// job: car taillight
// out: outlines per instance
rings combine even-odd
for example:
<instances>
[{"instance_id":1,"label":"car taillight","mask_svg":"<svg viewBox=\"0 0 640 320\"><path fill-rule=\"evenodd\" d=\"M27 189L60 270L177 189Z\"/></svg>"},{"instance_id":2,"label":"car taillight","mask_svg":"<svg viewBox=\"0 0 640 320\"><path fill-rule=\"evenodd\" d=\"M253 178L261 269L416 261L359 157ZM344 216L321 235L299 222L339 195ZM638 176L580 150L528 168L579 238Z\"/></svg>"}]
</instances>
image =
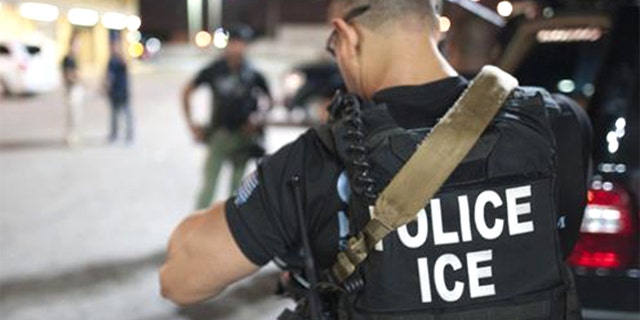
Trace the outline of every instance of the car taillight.
<instances>
[{"instance_id":1,"label":"car taillight","mask_svg":"<svg viewBox=\"0 0 640 320\"><path fill-rule=\"evenodd\" d=\"M629 194L622 188L609 182L603 184L597 183L594 188L588 191L588 203L581 227L581 236L569 259L570 265L594 268L621 268L631 264L635 261L634 237L637 227L632 216L631 206Z\"/></svg>"}]
</instances>

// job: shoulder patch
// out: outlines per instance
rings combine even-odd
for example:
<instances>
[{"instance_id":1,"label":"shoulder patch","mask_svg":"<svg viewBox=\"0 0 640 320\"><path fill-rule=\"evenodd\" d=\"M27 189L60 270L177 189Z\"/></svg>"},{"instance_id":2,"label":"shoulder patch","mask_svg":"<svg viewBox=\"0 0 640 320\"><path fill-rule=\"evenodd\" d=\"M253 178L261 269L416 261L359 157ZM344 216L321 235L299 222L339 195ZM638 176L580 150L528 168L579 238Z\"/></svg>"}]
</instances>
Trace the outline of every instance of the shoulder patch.
<instances>
[{"instance_id":1,"label":"shoulder patch","mask_svg":"<svg viewBox=\"0 0 640 320\"><path fill-rule=\"evenodd\" d=\"M244 179L235 194L236 198L234 202L235 205L238 206L245 204L248 200L252 194L259 185L258 172L254 171L248 176Z\"/></svg>"}]
</instances>

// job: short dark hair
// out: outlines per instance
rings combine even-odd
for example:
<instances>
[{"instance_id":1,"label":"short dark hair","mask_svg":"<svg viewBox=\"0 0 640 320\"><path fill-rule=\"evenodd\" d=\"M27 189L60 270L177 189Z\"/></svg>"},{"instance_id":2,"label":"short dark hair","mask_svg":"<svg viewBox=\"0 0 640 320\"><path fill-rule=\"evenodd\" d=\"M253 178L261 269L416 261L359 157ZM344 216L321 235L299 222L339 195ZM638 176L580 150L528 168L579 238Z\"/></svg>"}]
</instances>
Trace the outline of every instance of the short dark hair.
<instances>
[{"instance_id":1,"label":"short dark hair","mask_svg":"<svg viewBox=\"0 0 640 320\"><path fill-rule=\"evenodd\" d=\"M370 28L375 28L382 25L388 21L405 19L409 16L414 16L427 21L432 28L438 28L438 22L434 0L332 0L331 3L343 5L347 10L359 7L365 5L369 5L370 9L358 19L362 24Z\"/></svg>"}]
</instances>

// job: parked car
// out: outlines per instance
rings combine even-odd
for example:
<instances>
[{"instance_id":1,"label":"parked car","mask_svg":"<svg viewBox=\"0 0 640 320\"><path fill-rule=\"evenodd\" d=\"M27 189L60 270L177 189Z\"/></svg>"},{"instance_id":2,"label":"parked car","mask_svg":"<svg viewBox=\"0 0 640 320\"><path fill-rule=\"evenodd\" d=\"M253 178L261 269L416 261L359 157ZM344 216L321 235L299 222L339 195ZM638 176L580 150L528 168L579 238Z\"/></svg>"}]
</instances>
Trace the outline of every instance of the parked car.
<instances>
[{"instance_id":1,"label":"parked car","mask_svg":"<svg viewBox=\"0 0 640 320\"><path fill-rule=\"evenodd\" d=\"M640 319L640 288L639 231L640 222L639 209L640 205L639 130L640 105L638 88L640 84L639 16L640 8L637 4L620 7L615 16L610 36L611 42L597 81L595 94L588 107L594 130L594 157L595 174L588 196L589 204L586 210L581 230L581 237L569 261L574 268L580 297L585 308L589 309L586 315L596 319Z\"/></svg>"},{"instance_id":2,"label":"parked car","mask_svg":"<svg viewBox=\"0 0 640 320\"><path fill-rule=\"evenodd\" d=\"M60 83L60 78L59 67L54 55L45 53L43 46L16 41L0 41L0 92L7 94L15 94L15 95L39 93L49 91L58 87Z\"/></svg>"},{"instance_id":3,"label":"parked car","mask_svg":"<svg viewBox=\"0 0 640 320\"><path fill-rule=\"evenodd\" d=\"M588 112L593 128L593 177L587 195L588 202L580 228L580 236L567 261L575 272L578 292L586 319L640 319L640 309L639 212L640 202L639 133L638 129L640 113L638 90L640 76L639 55L639 7L637 3L620 1L605 14L585 14L569 15L522 24L514 35L501 60L500 66L515 75L523 85L541 86L550 91L559 91L578 101Z\"/></svg>"},{"instance_id":4,"label":"parked car","mask_svg":"<svg viewBox=\"0 0 640 320\"><path fill-rule=\"evenodd\" d=\"M498 65L515 75L523 85L541 86L552 92L560 92L576 100L587 110L594 129L593 178L587 195L588 203L580 228L581 234L568 260L576 275L577 286L586 319L640 319L640 269L639 254L640 216L639 119L640 115L639 86L639 4L633 1L606 2L609 8L598 13L558 14L554 18L523 22L512 34ZM306 97L321 96L342 86L341 82L335 81L335 74L339 74L335 65L327 62L321 67L316 65L312 68L305 66L295 69L305 80L288 104L290 108L304 106Z\"/></svg>"}]
</instances>

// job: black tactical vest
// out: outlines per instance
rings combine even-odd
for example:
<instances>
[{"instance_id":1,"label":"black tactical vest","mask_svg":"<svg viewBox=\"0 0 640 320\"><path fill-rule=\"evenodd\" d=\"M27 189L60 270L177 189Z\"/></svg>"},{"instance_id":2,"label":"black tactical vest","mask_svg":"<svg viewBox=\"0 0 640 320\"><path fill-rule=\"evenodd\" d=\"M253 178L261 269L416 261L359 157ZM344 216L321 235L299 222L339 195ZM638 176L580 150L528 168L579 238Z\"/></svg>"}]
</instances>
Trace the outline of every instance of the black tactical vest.
<instances>
[{"instance_id":1,"label":"black tactical vest","mask_svg":"<svg viewBox=\"0 0 640 320\"><path fill-rule=\"evenodd\" d=\"M548 118L558 112L558 106L543 89L517 88L472 150L454 172L425 209L417 213L417 220L391 233L376 248L361 266L358 275L364 282L364 286L348 300L350 317L354 319L566 319L567 276L561 255L556 228L556 206L554 201L555 145ZM406 130L399 127L387 112L385 105L366 105L354 101L347 103L338 103L332 112L334 123L316 130L322 141L346 166L352 191L349 218L353 235L369 220L369 207L373 206L376 197L410 157L430 129Z\"/></svg>"}]
</instances>

